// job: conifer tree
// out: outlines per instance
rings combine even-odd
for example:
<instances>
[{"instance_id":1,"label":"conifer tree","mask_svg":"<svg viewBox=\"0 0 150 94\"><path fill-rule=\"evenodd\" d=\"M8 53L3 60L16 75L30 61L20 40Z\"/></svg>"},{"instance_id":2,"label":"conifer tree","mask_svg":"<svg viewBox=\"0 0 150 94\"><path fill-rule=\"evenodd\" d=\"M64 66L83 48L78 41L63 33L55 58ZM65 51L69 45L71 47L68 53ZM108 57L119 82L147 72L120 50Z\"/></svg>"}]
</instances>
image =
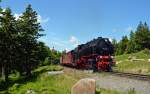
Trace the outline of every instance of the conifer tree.
<instances>
[{"instance_id":1,"label":"conifer tree","mask_svg":"<svg viewBox=\"0 0 150 94\"><path fill-rule=\"evenodd\" d=\"M14 63L15 57L15 53L13 49L15 49L15 41L17 30L16 32L15 24L15 20L12 14L11 15L11 11L10 8L6 8L6 10L5 11L1 11L0 14L1 14L0 21L1 22L0 25L0 57L1 57L0 61L2 69L2 77L4 81L7 81L8 79L8 75L11 70L12 66Z\"/></svg>"},{"instance_id":2,"label":"conifer tree","mask_svg":"<svg viewBox=\"0 0 150 94\"><path fill-rule=\"evenodd\" d=\"M25 71L27 76L30 76L31 75L31 71L34 67L34 66L38 65L39 60L37 54L38 56L38 46L37 39L41 36L43 35L38 32L43 31L43 29L41 27L40 23L38 23L37 12L32 9L31 5L28 5L28 6L25 11L26 12L23 12L22 16L19 17L18 21L18 25L20 33L20 49L22 50L21 54L22 62L21 66L23 70L21 71Z\"/></svg>"}]
</instances>

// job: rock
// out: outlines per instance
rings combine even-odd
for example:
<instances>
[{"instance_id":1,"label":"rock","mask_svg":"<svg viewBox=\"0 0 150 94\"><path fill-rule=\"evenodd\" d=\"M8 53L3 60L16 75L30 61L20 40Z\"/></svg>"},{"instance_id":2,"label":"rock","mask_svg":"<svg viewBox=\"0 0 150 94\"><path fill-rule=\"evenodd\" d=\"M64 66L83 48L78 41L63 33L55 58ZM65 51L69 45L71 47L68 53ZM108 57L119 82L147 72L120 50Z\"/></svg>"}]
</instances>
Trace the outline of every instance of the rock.
<instances>
[{"instance_id":1,"label":"rock","mask_svg":"<svg viewBox=\"0 0 150 94\"><path fill-rule=\"evenodd\" d=\"M96 86L95 87L96 84L94 79L86 78L84 79L82 79L77 82L72 88L71 90L71 94L95 94Z\"/></svg>"},{"instance_id":2,"label":"rock","mask_svg":"<svg viewBox=\"0 0 150 94\"><path fill-rule=\"evenodd\" d=\"M48 74L63 74L65 72L61 71L49 71Z\"/></svg>"}]
</instances>

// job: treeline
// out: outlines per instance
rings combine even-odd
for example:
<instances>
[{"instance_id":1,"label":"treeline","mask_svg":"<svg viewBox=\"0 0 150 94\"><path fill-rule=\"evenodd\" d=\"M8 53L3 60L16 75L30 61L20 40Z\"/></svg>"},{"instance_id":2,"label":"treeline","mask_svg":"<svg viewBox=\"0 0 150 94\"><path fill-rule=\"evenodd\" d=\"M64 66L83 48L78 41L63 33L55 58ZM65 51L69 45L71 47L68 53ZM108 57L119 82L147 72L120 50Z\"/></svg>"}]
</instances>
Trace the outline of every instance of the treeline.
<instances>
[{"instance_id":1,"label":"treeline","mask_svg":"<svg viewBox=\"0 0 150 94\"><path fill-rule=\"evenodd\" d=\"M115 48L115 55L119 55L127 53L132 53L140 51L145 49L149 50L150 48L150 31L149 27L146 22L144 23L140 22L135 31L131 31L129 37L125 36L123 36L121 40L118 42L117 42L114 38L112 42Z\"/></svg>"},{"instance_id":2,"label":"treeline","mask_svg":"<svg viewBox=\"0 0 150 94\"><path fill-rule=\"evenodd\" d=\"M50 48L46 46L43 42L39 42L38 39L43 36L42 32L40 31L44 31L38 21L38 16L37 12L32 9L31 5L28 5L24 12L22 14L19 18L15 18L15 17L12 13L10 8L8 8L4 9L0 8L0 76L1 74L0 78L6 81L8 80L8 76L15 71L19 72L20 74L26 77L32 76L31 75L31 71L35 68L40 65L44 65L52 63L57 63L60 55L61 55L61 53L54 50L50 50Z\"/></svg>"}]
</instances>

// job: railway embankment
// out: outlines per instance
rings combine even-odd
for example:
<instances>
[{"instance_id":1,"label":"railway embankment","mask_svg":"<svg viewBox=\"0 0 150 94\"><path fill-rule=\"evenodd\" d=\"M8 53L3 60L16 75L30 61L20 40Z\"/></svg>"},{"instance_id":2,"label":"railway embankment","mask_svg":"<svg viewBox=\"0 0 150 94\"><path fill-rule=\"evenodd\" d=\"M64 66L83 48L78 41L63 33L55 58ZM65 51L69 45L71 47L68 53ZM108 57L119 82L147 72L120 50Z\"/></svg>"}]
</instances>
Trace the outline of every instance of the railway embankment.
<instances>
[{"instance_id":1,"label":"railway embankment","mask_svg":"<svg viewBox=\"0 0 150 94\"><path fill-rule=\"evenodd\" d=\"M121 72L134 73L139 74L150 75L150 53L145 53L144 50L136 53L128 54L127 54L116 56L115 55L116 66L113 67L113 70L116 71Z\"/></svg>"}]
</instances>

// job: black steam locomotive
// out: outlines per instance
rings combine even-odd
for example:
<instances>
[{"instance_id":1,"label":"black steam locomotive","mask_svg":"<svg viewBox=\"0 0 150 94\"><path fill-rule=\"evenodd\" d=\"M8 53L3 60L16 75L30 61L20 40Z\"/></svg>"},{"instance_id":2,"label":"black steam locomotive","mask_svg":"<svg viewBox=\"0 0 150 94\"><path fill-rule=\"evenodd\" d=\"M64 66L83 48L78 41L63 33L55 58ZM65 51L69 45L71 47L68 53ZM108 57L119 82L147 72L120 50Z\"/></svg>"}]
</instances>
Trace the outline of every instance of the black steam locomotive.
<instances>
[{"instance_id":1,"label":"black steam locomotive","mask_svg":"<svg viewBox=\"0 0 150 94\"><path fill-rule=\"evenodd\" d=\"M93 39L93 40L88 42L85 44L78 45L78 47L77 47L73 50L67 53L63 54L60 60L61 64L66 65L72 66L78 68L91 68L95 70L98 70L111 71L111 67L114 62L113 63L113 59L112 56L114 52L114 48L112 44L111 43L108 38L106 38L98 37L97 39Z\"/></svg>"}]
</instances>

